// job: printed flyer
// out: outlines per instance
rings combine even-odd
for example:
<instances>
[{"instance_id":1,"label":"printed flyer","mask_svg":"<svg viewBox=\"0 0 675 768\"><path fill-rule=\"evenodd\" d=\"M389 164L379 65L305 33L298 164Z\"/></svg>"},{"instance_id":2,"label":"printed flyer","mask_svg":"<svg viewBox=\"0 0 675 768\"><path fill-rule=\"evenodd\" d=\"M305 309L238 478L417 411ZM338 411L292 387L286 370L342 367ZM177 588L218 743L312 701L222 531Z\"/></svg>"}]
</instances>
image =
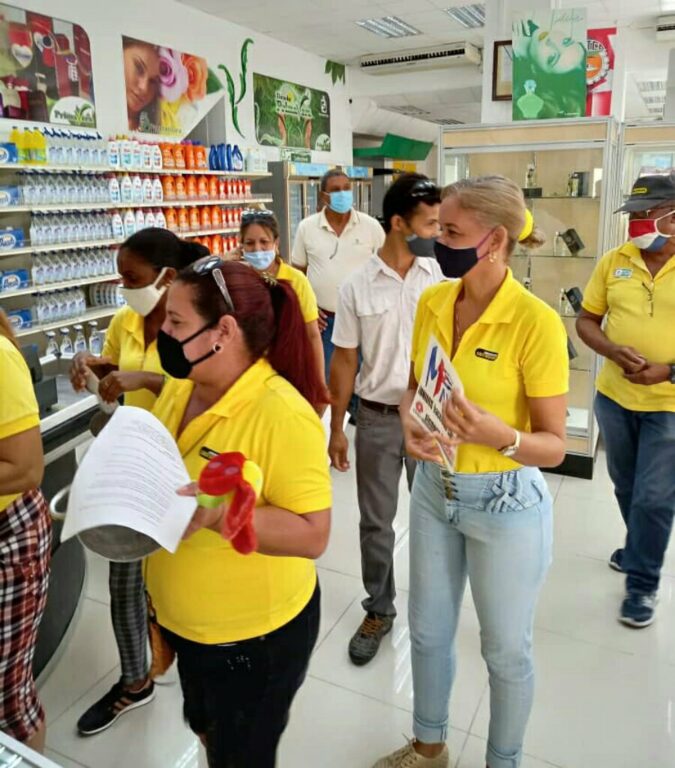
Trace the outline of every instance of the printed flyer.
<instances>
[{"instance_id":1,"label":"printed flyer","mask_svg":"<svg viewBox=\"0 0 675 768\"><path fill-rule=\"evenodd\" d=\"M320 151L331 151L330 127L330 99L326 92L313 89L297 84L253 73L256 138L259 144L280 147L290 147Z\"/></svg>"},{"instance_id":2,"label":"printed flyer","mask_svg":"<svg viewBox=\"0 0 675 768\"><path fill-rule=\"evenodd\" d=\"M88 35L80 25L0 3L0 117L16 120L26 120L85 127L96 127L96 122L90 44Z\"/></svg>"}]
</instances>

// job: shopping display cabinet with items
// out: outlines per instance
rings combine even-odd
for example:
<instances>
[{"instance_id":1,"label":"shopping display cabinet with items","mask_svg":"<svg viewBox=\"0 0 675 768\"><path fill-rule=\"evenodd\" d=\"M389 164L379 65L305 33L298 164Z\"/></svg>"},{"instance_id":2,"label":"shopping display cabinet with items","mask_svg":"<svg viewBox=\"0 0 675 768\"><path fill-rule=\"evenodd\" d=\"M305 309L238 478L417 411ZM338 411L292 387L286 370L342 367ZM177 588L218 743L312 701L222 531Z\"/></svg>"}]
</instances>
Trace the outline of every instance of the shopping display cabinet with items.
<instances>
[{"instance_id":1,"label":"shopping display cabinet with items","mask_svg":"<svg viewBox=\"0 0 675 768\"><path fill-rule=\"evenodd\" d=\"M593 412L594 384L598 366L597 358L576 335L575 320L583 290L599 257L617 243L618 230L611 213L618 205L619 193L614 182L617 157L618 133L616 122L607 119L535 122L490 126L465 126L443 130L440 177L445 185L462 178L499 173L517 182L522 189L537 226L546 236L546 243L536 251L517 248L511 262L513 273L527 288L558 311L567 330L571 369L567 427L567 457L558 472L581 477L592 477L598 434Z\"/></svg>"},{"instance_id":2,"label":"shopping display cabinet with items","mask_svg":"<svg viewBox=\"0 0 675 768\"><path fill-rule=\"evenodd\" d=\"M675 173L675 123L636 122L623 124L621 132L621 155L623 159L622 190L624 200L629 195L633 183L638 177L646 175ZM626 221L623 220L620 233L624 236L626 231Z\"/></svg>"}]
</instances>

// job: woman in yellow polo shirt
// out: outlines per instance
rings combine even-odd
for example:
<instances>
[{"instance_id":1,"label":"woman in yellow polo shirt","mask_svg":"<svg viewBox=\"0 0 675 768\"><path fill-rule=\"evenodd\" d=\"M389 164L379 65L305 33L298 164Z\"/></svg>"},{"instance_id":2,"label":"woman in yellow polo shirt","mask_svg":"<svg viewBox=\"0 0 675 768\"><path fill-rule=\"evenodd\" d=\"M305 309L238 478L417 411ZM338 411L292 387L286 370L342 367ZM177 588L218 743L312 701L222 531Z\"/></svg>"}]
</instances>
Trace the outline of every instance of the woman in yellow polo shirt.
<instances>
[{"instance_id":1,"label":"woman in yellow polo shirt","mask_svg":"<svg viewBox=\"0 0 675 768\"><path fill-rule=\"evenodd\" d=\"M6 316L0 310L0 611L2 618L0 629L0 729L42 753L45 741L45 717L36 689L32 668L38 629L47 601L51 539L51 528L48 507L39 488L44 468L39 413L29 370L21 354Z\"/></svg>"},{"instance_id":2,"label":"woman in yellow polo shirt","mask_svg":"<svg viewBox=\"0 0 675 768\"><path fill-rule=\"evenodd\" d=\"M183 271L169 290L166 321L157 339L163 369L170 375L153 411L175 437L191 479L197 480L211 455L237 450L261 466L264 486L253 519L259 547L250 555L240 555L221 534L223 508L197 510L187 536L174 555L162 550L146 559L146 583L165 639L177 653L186 720L206 746L210 768L272 768L293 697L303 680L319 628L319 591L314 563L327 544L330 524L331 490L323 427L313 408L327 402L327 393L315 367L306 365L309 343L297 298L289 283L263 277L245 264L210 257Z\"/></svg>"},{"instance_id":3,"label":"woman in yellow polo shirt","mask_svg":"<svg viewBox=\"0 0 675 768\"><path fill-rule=\"evenodd\" d=\"M520 764L523 740L533 696L532 631L536 600L552 556L552 500L539 467L556 466L564 459L568 361L565 330L556 312L526 290L512 275L507 263L518 239L525 245L543 242L536 231L523 232L527 211L522 193L516 184L500 175L461 181L446 188L439 215L447 256L469 261L463 279L430 287L420 298L414 330L410 387L400 406L408 450L419 462L411 497L409 618L412 648L415 741L377 764L378 768L444 768L450 764L447 748L448 704L455 673L455 638L465 585L468 577L481 628L481 644L490 679L491 715L486 761L489 768L512 768ZM446 402L443 421L455 438L438 437L448 450L456 449L456 473L442 476L436 439L421 431L409 414L414 390L422 376L425 353L433 336L456 368L464 389Z\"/></svg>"},{"instance_id":4,"label":"woman in yellow polo shirt","mask_svg":"<svg viewBox=\"0 0 675 768\"><path fill-rule=\"evenodd\" d=\"M273 212L264 208L256 209L244 210L240 231L241 248L230 253L225 259L235 258L243 260L258 271L289 282L297 295L312 349L321 378L325 383L325 371L322 340L318 322L319 313L317 301L312 287L305 274L283 260L279 250L280 232L278 222Z\"/></svg>"},{"instance_id":5,"label":"woman in yellow polo shirt","mask_svg":"<svg viewBox=\"0 0 675 768\"><path fill-rule=\"evenodd\" d=\"M83 353L75 356L71 372L71 380L76 390L84 389L90 369L100 377L99 392L104 401L113 402L123 393L125 404L151 410L164 382L164 375L157 350L157 334L165 318L166 290L180 270L207 252L203 246L182 240L168 230L151 228L133 235L121 245L118 256L118 268L127 305L115 314L106 333L102 358ZM123 563L111 562L109 572L112 622L121 662L121 679L83 714L77 725L80 735L86 736L98 733L109 727L124 713L148 703L154 698L154 686L148 675L147 648L147 614L145 592L140 562Z\"/></svg>"}]
</instances>

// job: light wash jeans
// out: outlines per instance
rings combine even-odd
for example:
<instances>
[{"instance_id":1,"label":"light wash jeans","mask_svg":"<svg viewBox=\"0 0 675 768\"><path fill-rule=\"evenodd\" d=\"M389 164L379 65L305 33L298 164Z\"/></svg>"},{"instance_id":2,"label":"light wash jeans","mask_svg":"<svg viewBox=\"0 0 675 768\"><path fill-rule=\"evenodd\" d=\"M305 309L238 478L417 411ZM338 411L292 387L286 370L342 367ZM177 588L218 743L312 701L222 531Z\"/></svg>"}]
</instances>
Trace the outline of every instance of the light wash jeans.
<instances>
[{"instance_id":1,"label":"light wash jeans","mask_svg":"<svg viewBox=\"0 0 675 768\"><path fill-rule=\"evenodd\" d=\"M491 712L487 754L488 768L518 768L521 760L524 735L531 708L534 688L532 637L536 601L552 558L552 500L542 473L534 467L502 473L453 476L453 500L446 500L438 466L420 461L416 474L411 497L410 541L410 588L409 611L414 691L414 736L424 743L440 743L447 739L449 698L455 675L455 639L463 595L468 575L481 629L481 650L489 671Z\"/></svg>"}]
</instances>

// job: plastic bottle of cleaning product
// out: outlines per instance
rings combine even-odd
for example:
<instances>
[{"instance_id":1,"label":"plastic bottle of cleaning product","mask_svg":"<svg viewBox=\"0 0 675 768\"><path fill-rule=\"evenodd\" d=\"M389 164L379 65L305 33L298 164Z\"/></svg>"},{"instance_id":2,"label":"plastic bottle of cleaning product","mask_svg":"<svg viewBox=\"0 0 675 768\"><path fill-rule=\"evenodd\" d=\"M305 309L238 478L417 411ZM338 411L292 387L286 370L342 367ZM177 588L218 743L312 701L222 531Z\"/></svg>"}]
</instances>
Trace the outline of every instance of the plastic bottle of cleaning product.
<instances>
[{"instance_id":1,"label":"plastic bottle of cleaning product","mask_svg":"<svg viewBox=\"0 0 675 768\"><path fill-rule=\"evenodd\" d=\"M120 161L121 168L128 170L133 167L133 141L125 137L120 140Z\"/></svg>"},{"instance_id":2,"label":"plastic bottle of cleaning product","mask_svg":"<svg viewBox=\"0 0 675 768\"><path fill-rule=\"evenodd\" d=\"M223 160L221 160L221 170L229 171L233 171L233 148L231 144L228 143L224 145L223 144L219 145L219 150L220 152L220 147L224 147L223 153Z\"/></svg>"},{"instance_id":3,"label":"plastic bottle of cleaning product","mask_svg":"<svg viewBox=\"0 0 675 768\"><path fill-rule=\"evenodd\" d=\"M119 181L116 176L112 176L109 182L108 187L109 195L109 199L112 204L119 204L122 202L121 195L121 189Z\"/></svg>"},{"instance_id":4,"label":"plastic bottle of cleaning product","mask_svg":"<svg viewBox=\"0 0 675 768\"><path fill-rule=\"evenodd\" d=\"M131 178L128 174L123 174L122 180L120 184L121 196L121 202L124 204L130 204L133 199L133 184Z\"/></svg>"},{"instance_id":5,"label":"plastic bottle of cleaning product","mask_svg":"<svg viewBox=\"0 0 675 768\"><path fill-rule=\"evenodd\" d=\"M47 340L45 355L48 356L59 356L59 348L58 344L56 340L56 333L52 331L48 331L45 333ZM40 322L46 322L43 318ZM44 310L44 303L43 305L43 312Z\"/></svg>"},{"instance_id":6,"label":"plastic bottle of cleaning product","mask_svg":"<svg viewBox=\"0 0 675 768\"><path fill-rule=\"evenodd\" d=\"M132 142L132 168L135 170L141 170L143 167L143 151L141 143L137 140L135 138Z\"/></svg>"},{"instance_id":7,"label":"plastic bottle of cleaning product","mask_svg":"<svg viewBox=\"0 0 675 768\"><path fill-rule=\"evenodd\" d=\"M159 177L160 176L156 176L152 182L152 201L155 203L162 203L164 198L164 193L162 183Z\"/></svg>"},{"instance_id":8,"label":"plastic bottle of cleaning product","mask_svg":"<svg viewBox=\"0 0 675 768\"><path fill-rule=\"evenodd\" d=\"M141 144L141 166L144 171L148 171L152 170L152 155L153 151L152 146L150 143L145 142Z\"/></svg>"},{"instance_id":9,"label":"plastic bottle of cleaning product","mask_svg":"<svg viewBox=\"0 0 675 768\"><path fill-rule=\"evenodd\" d=\"M107 146L107 163L109 168L116 170L121 167L120 146L119 140L114 136L109 139Z\"/></svg>"},{"instance_id":10,"label":"plastic bottle of cleaning product","mask_svg":"<svg viewBox=\"0 0 675 768\"><path fill-rule=\"evenodd\" d=\"M136 231L136 219L133 210L127 210L124 216L124 235L126 239L133 235Z\"/></svg>"},{"instance_id":11,"label":"plastic bottle of cleaning product","mask_svg":"<svg viewBox=\"0 0 675 768\"><path fill-rule=\"evenodd\" d=\"M155 227L163 229L167 229L167 221L164 213L162 209L158 209L155 213Z\"/></svg>"},{"instance_id":12,"label":"plastic bottle of cleaning product","mask_svg":"<svg viewBox=\"0 0 675 768\"><path fill-rule=\"evenodd\" d=\"M147 175L142 182L142 203L153 203L153 180ZM160 186L161 189L161 183Z\"/></svg>"},{"instance_id":13,"label":"plastic bottle of cleaning product","mask_svg":"<svg viewBox=\"0 0 675 768\"><path fill-rule=\"evenodd\" d=\"M43 165L47 163L47 141L43 132L37 129L33 130L33 150L34 154L33 159L36 164L41 164Z\"/></svg>"},{"instance_id":14,"label":"plastic bottle of cleaning product","mask_svg":"<svg viewBox=\"0 0 675 768\"><path fill-rule=\"evenodd\" d=\"M20 156L19 147L21 140L21 136L22 136L21 132L17 126L12 126L9 136L9 142L15 145L17 149L17 155L18 153Z\"/></svg>"},{"instance_id":15,"label":"plastic bottle of cleaning product","mask_svg":"<svg viewBox=\"0 0 675 768\"><path fill-rule=\"evenodd\" d=\"M210 170L218 170L218 159L217 148L215 145L211 145L209 153L208 165Z\"/></svg>"},{"instance_id":16,"label":"plastic bottle of cleaning product","mask_svg":"<svg viewBox=\"0 0 675 768\"><path fill-rule=\"evenodd\" d=\"M89 333L89 351L92 355L101 356L102 346L101 334L98 330L98 321L88 321Z\"/></svg>"},{"instance_id":17,"label":"plastic bottle of cleaning product","mask_svg":"<svg viewBox=\"0 0 675 768\"><path fill-rule=\"evenodd\" d=\"M73 356L73 343L71 338L70 333L68 328L60 328L60 343L59 347L61 356Z\"/></svg>"},{"instance_id":18,"label":"plastic bottle of cleaning product","mask_svg":"<svg viewBox=\"0 0 675 768\"><path fill-rule=\"evenodd\" d=\"M119 211L114 211L112 218L112 231L114 239L119 240L123 239L125 234L124 223L122 215Z\"/></svg>"},{"instance_id":19,"label":"plastic bottle of cleaning product","mask_svg":"<svg viewBox=\"0 0 675 768\"><path fill-rule=\"evenodd\" d=\"M152 209L150 209L145 212L145 228L155 228L156 226L155 215Z\"/></svg>"},{"instance_id":20,"label":"plastic bottle of cleaning product","mask_svg":"<svg viewBox=\"0 0 675 768\"><path fill-rule=\"evenodd\" d=\"M138 209L135 214L135 231L138 232L144 229L146 225L145 224L145 215L143 209Z\"/></svg>"},{"instance_id":21,"label":"plastic bottle of cleaning product","mask_svg":"<svg viewBox=\"0 0 675 768\"><path fill-rule=\"evenodd\" d=\"M232 152L232 170L236 172L243 172L244 168L244 161L242 153L238 145L234 145Z\"/></svg>"},{"instance_id":22,"label":"plastic bottle of cleaning product","mask_svg":"<svg viewBox=\"0 0 675 768\"><path fill-rule=\"evenodd\" d=\"M141 176L135 175L132 180L132 202L135 204L139 204L143 202L143 182Z\"/></svg>"},{"instance_id":23,"label":"plastic bottle of cleaning product","mask_svg":"<svg viewBox=\"0 0 675 768\"><path fill-rule=\"evenodd\" d=\"M161 170L163 166L162 164L163 160L161 147L157 144L151 144L151 166L154 171Z\"/></svg>"},{"instance_id":24,"label":"plastic bottle of cleaning product","mask_svg":"<svg viewBox=\"0 0 675 768\"><path fill-rule=\"evenodd\" d=\"M85 352L87 351L87 343L82 324L75 324L74 327L75 334L74 349L74 353Z\"/></svg>"}]
</instances>

